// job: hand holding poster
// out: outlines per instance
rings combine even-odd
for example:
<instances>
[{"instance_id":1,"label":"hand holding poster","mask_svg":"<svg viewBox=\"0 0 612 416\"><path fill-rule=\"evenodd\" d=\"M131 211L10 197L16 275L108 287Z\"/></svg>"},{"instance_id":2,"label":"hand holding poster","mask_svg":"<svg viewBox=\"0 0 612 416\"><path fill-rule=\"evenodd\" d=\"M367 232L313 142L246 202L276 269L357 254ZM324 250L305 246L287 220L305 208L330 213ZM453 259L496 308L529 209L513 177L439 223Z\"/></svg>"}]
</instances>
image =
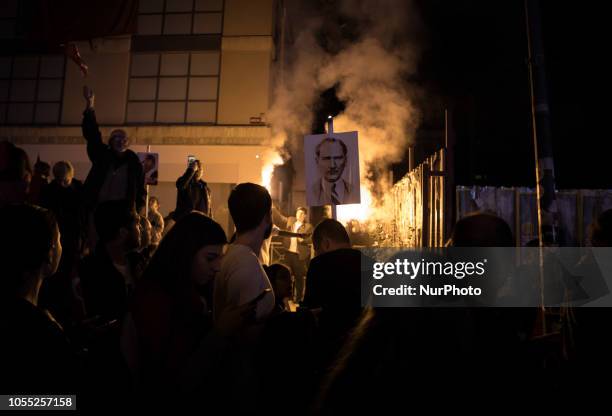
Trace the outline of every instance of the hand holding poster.
<instances>
[{"instance_id":1,"label":"hand holding poster","mask_svg":"<svg viewBox=\"0 0 612 416\"><path fill-rule=\"evenodd\" d=\"M306 175L306 193L307 205L312 206L354 204L360 203L360 186L358 140L358 132L351 132L313 135L305 136L304 144Z\"/></svg>"}]
</instances>

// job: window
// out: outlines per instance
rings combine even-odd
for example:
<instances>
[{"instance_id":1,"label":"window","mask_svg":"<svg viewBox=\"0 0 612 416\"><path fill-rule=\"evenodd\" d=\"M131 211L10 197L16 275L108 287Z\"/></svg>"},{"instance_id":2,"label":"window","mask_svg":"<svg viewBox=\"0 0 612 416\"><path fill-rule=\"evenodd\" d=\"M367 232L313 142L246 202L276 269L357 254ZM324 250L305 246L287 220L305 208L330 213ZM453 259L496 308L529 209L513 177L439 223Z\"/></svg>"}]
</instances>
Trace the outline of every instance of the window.
<instances>
[{"instance_id":1,"label":"window","mask_svg":"<svg viewBox=\"0 0 612 416\"><path fill-rule=\"evenodd\" d=\"M139 0L138 35L183 35L206 34L220 34L222 30L223 10L223 0Z\"/></svg>"},{"instance_id":2,"label":"window","mask_svg":"<svg viewBox=\"0 0 612 416\"><path fill-rule=\"evenodd\" d=\"M156 53L136 53L132 54L126 119L128 123L161 123L180 124L185 123L214 124L216 120L219 75L220 55L219 51L200 51L196 52Z\"/></svg>"},{"instance_id":3,"label":"window","mask_svg":"<svg viewBox=\"0 0 612 416\"><path fill-rule=\"evenodd\" d=\"M16 32L19 9L18 0L2 0L0 3L0 39L11 39L16 37Z\"/></svg>"},{"instance_id":4,"label":"window","mask_svg":"<svg viewBox=\"0 0 612 416\"><path fill-rule=\"evenodd\" d=\"M0 57L0 124L59 124L64 78L65 58L61 55L44 55L42 56L30 56Z\"/></svg>"}]
</instances>

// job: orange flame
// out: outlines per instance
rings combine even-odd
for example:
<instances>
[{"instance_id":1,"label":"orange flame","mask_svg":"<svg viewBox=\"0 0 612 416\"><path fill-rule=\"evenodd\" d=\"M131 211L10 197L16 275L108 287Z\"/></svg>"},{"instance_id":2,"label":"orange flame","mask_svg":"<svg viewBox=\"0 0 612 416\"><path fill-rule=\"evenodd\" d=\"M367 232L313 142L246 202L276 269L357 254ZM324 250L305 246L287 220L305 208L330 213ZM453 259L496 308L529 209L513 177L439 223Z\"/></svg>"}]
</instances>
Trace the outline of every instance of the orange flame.
<instances>
[{"instance_id":1,"label":"orange flame","mask_svg":"<svg viewBox=\"0 0 612 416\"><path fill-rule=\"evenodd\" d=\"M272 176L275 166L281 165L283 161L281 154L274 150L266 150L261 157L262 161L261 182L259 183L271 192L271 184Z\"/></svg>"}]
</instances>

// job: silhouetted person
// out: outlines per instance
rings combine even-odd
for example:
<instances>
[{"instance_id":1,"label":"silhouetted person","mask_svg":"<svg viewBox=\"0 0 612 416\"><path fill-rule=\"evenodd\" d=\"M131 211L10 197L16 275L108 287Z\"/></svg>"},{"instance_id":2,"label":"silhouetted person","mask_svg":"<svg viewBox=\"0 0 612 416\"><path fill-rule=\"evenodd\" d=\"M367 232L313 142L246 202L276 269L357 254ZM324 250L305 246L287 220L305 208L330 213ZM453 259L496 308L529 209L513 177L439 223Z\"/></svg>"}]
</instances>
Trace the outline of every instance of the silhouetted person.
<instances>
[{"instance_id":1,"label":"silhouetted person","mask_svg":"<svg viewBox=\"0 0 612 416\"><path fill-rule=\"evenodd\" d=\"M144 182L143 168L137 155L129 149L129 141L126 132L120 128L112 131L106 145L103 141L96 119L94 107L94 93L89 87L84 87L84 97L87 104L83 113L82 132L87 144L87 153L92 165L84 184L84 197L85 207L90 213L94 212L97 205L105 201L126 200L138 213L145 207L146 192ZM90 248L95 244L95 235L91 229Z\"/></svg>"},{"instance_id":2,"label":"silhouetted person","mask_svg":"<svg viewBox=\"0 0 612 416\"><path fill-rule=\"evenodd\" d=\"M311 260L308 271L306 293L304 301L304 305L311 308L330 308L342 311L349 309L360 311L361 307L361 253L357 250L351 248L351 242L344 226L338 221L331 219L325 219L314 228L312 239L315 253L315 257Z\"/></svg>"},{"instance_id":3,"label":"silhouetted person","mask_svg":"<svg viewBox=\"0 0 612 416\"><path fill-rule=\"evenodd\" d=\"M223 260L221 269L215 285L214 306L215 317L227 307L242 305L255 298L267 289L273 289L258 257L264 239L268 238L272 230L271 213L271 199L269 193L264 187L250 183L238 184L232 191L228 200L228 207L236 228L236 235L235 242L230 244ZM275 303L274 295L271 291L258 303L257 314L257 319L265 319L272 311Z\"/></svg>"},{"instance_id":4,"label":"silhouetted person","mask_svg":"<svg viewBox=\"0 0 612 416\"><path fill-rule=\"evenodd\" d=\"M164 233L164 219L159 210L159 201L157 197L151 196L149 199L149 207L148 218L152 226L152 243L158 245Z\"/></svg>"},{"instance_id":5,"label":"silhouetted person","mask_svg":"<svg viewBox=\"0 0 612 416\"><path fill-rule=\"evenodd\" d=\"M468 340L472 362L472 376L484 389L498 395L499 389L493 389L481 380L489 378L507 389L514 385L511 381L518 375L527 376L528 380L520 387L525 388L530 380L528 370L535 370L529 356L525 340L531 335L536 320L536 308L473 307L466 310L468 316L464 318L463 322L469 323L472 331ZM456 247L493 247L509 249L515 247L515 240L509 225L501 218L492 214L475 212L464 217L455 224L451 238L451 246ZM479 285L499 299L499 291L505 282L502 270L508 271L514 262L514 249L510 249L505 257L497 259L488 266L487 280Z\"/></svg>"},{"instance_id":6,"label":"silhouetted person","mask_svg":"<svg viewBox=\"0 0 612 416\"><path fill-rule=\"evenodd\" d=\"M91 378L92 389L97 395L92 401L101 400L100 397L109 397L102 405L110 407L118 406L120 402L128 401L130 388L129 369L121 353L120 344L121 328L128 309L128 303L135 285L143 271L144 261L137 251L140 241L139 217L127 200L104 201L99 204L94 214L94 219L99 240L94 252L83 259L79 268L80 285L86 314L96 329L88 345L90 360L90 367L87 372Z\"/></svg>"},{"instance_id":7,"label":"silhouetted person","mask_svg":"<svg viewBox=\"0 0 612 416\"><path fill-rule=\"evenodd\" d=\"M62 251L58 227L50 212L38 207L27 205L8 205L0 209L0 262L2 269L0 284L0 331L2 338L0 345L0 357L2 372L0 379L0 390L6 394L75 394L79 385L78 372L78 361L61 328L47 312L38 306L38 294L43 280L57 271Z\"/></svg>"},{"instance_id":8,"label":"silhouetted person","mask_svg":"<svg viewBox=\"0 0 612 416\"><path fill-rule=\"evenodd\" d=\"M393 410L409 383L411 395L427 401L439 399L439 380L443 379L453 388L444 390L445 400L455 406L466 405L460 400L475 391L480 397L497 402L507 397L511 390L513 399L524 405L537 396L534 373L537 368L527 355L524 341L525 333L520 333L524 310L517 313L499 308L369 308L351 334L328 377L322 385L322 393L317 402L317 411L326 414L340 414L372 411L385 413ZM511 247L514 241L510 228L501 218L487 214L475 214L457 221L451 240L457 247ZM468 404L470 410L489 407L484 400ZM414 376L420 381L415 383L396 381L407 380ZM525 311L533 316L534 309Z\"/></svg>"},{"instance_id":9,"label":"silhouetted person","mask_svg":"<svg viewBox=\"0 0 612 416\"><path fill-rule=\"evenodd\" d=\"M276 263L266 267L266 272L270 279L275 293L276 303L275 311L267 321L261 339L260 350L257 355L257 363L263 392L274 392L274 398L272 404L267 400L262 400L259 413L277 413L291 411L301 412L307 408L312 382L314 346L315 318L311 311L300 307L297 311L292 303L293 294L291 270L283 264ZM291 377L291 382L287 382L287 377Z\"/></svg>"},{"instance_id":10,"label":"silhouetted person","mask_svg":"<svg viewBox=\"0 0 612 416\"><path fill-rule=\"evenodd\" d=\"M608 209L599 215L597 219L592 226L590 239L592 247L612 247L612 209Z\"/></svg>"},{"instance_id":11,"label":"silhouetted person","mask_svg":"<svg viewBox=\"0 0 612 416\"><path fill-rule=\"evenodd\" d=\"M515 244L512 232L507 223L502 219L492 214L475 212L467 215L458 221L455 225L451 238L451 244L456 247L513 247Z\"/></svg>"},{"instance_id":12,"label":"silhouetted person","mask_svg":"<svg viewBox=\"0 0 612 416\"><path fill-rule=\"evenodd\" d=\"M82 189L83 185L80 181L74 178L74 169L71 163L67 161L59 161L53 167L54 179L43 192L41 201L41 205L52 211L56 217L59 225L62 236L63 254L62 263L68 260L68 255L78 257L82 241L82 211L81 207ZM70 258L71 264L73 264L75 258Z\"/></svg>"},{"instance_id":13,"label":"silhouetted person","mask_svg":"<svg viewBox=\"0 0 612 416\"><path fill-rule=\"evenodd\" d=\"M293 274L294 278L294 298L295 302L300 303L304 296L306 275L306 268L311 255L311 238L290 237L285 259ZM294 233L307 234L312 234L312 225L308 223L307 216L307 208L298 206L295 217L290 217L287 221L287 230Z\"/></svg>"},{"instance_id":14,"label":"silhouetted person","mask_svg":"<svg viewBox=\"0 0 612 416\"><path fill-rule=\"evenodd\" d=\"M166 235L176 222L174 218L175 211L171 211L167 216L163 218L164 222L164 228L162 237Z\"/></svg>"},{"instance_id":15,"label":"silhouetted person","mask_svg":"<svg viewBox=\"0 0 612 416\"><path fill-rule=\"evenodd\" d=\"M247 334L233 352L231 371L228 375L227 398L228 413L244 412L252 414L261 398L259 376L255 370L256 347L264 322L274 310L275 298L271 285L260 261L259 256L263 242L270 236L272 229L271 209L272 203L270 195L264 187L250 183L241 183L233 189L228 199L228 208L236 228L235 240L228 248L222 262L221 269L215 281L214 290L213 315L215 323L222 329L221 319L225 312L252 302L256 302L256 314L248 329Z\"/></svg>"},{"instance_id":16,"label":"silhouetted person","mask_svg":"<svg viewBox=\"0 0 612 416\"><path fill-rule=\"evenodd\" d=\"M127 310L128 295L133 289L142 272L142 258L135 251L140 245L140 232L139 217L127 201L106 201L98 206L95 213L96 230L100 238L94 252L83 259L79 269L79 273L85 306L88 316L92 317L99 316L106 321L121 320Z\"/></svg>"},{"instance_id":17,"label":"silhouetted person","mask_svg":"<svg viewBox=\"0 0 612 416\"><path fill-rule=\"evenodd\" d=\"M28 202L33 203L31 204L41 205L41 197L49 183L50 174L51 166L46 162L42 161L38 158L34 166L34 171L30 185L28 196Z\"/></svg>"},{"instance_id":18,"label":"silhouetted person","mask_svg":"<svg viewBox=\"0 0 612 416\"><path fill-rule=\"evenodd\" d=\"M83 213L81 208L82 188L82 183L74 178L74 170L71 163L67 161L59 161L53 167L54 180L43 190L41 197L41 205L52 211L57 219L61 234L61 239L63 250L61 261L57 273L45 281L41 295L41 302L47 309L51 310L55 317L65 326L72 324L81 317L75 314L79 309L72 288L72 281L75 276L77 263L80 259L83 237L82 233Z\"/></svg>"},{"instance_id":19,"label":"silhouetted person","mask_svg":"<svg viewBox=\"0 0 612 416\"><path fill-rule=\"evenodd\" d=\"M331 219L325 219L315 227L312 237L315 253L315 257L311 260L308 271L306 293L303 304L307 308L318 310L318 369L325 368L337 353L351 330L356 324L362 312L361 299L361 278L362 262L366 263L369 259L363 258L361 252L351 248L351 243L345 227L338 221Z\"/></svg>"},{"instance_id":20,"label":"silhouetted person","mask_svg":"<svg viewBox=\"0 0 612 416\"><path fill-rule=\"evenodd\" d=\"M26 201L29 188L32 177L32 168L27 153L22 149L7 141L0 141L0 206L10 203L21 203Z\"/></svg>"},{"instance_id":21,"label":"silhouetted person","mask_svg":"<svg viewBox=\"0 0 612 416\"><path fill-rule=\"evenodd\" d=\"M594 368L607 373L612 369L612 359L609 353L612 347L612 332L609 328L609 323L612 319L612 308L602 306L609 302L609 294L612 290L610 275L604 275L610 271L610 256L607 251L612 245L612 209L608 209L600 214L591 226L589 239L592 247L597 251L596 255L590 250L580 261L577 271L583 271L588 280L582 283L593 300L601 296L604 302L596 302L594 307L578 307L573 310L575 321L572 326L574 337L574 372L570 373L575 383L571 383L568 387L568 394L575 394L578 398L587 393L591 397L607 397L606 385L591 377ZM603 278L596 279L601 273Z\"/></svg>"},{"instance_id":22,"label":"silhouetted person","mask_svg":"<svg viewBox=\"0 0 612 416\"><path fill-rule=\"evenodd\" d=\"M293 280L291 270L283 264L276 263L269 266L264 266L265 271L271 283L274 293L276 302L275 309L275 313L287 311L291 308L289 306L289 301L293 299Z\"/></svg>"},{"instance_id":23,"label":"silhouetted person","mask_svg":"<svg viewBox=\"0 0 612 416\"><path fill-rule=\"evenodd\" d=\"M144 397L160 397L166 404L167 396L177 394L184 373L191 364L191 359L213 328L212 315L212 289L214 280L220 269L226 238L224 231L218 223L201 213L193 212L181 219L162 241L138 285L130 310L133 326L131 335L136 341L133 346L137 353L132 363L135 379ZM214 381L212 374L200 373L198 379ZM255 305L245 307L239 312L254 312ZM236 325L230 318L229 326ZM228 324L227 315L223 323Z\"/></svg>"},{"instance_id":24,"label":"silhouetted person","mask_svg":"<svg viewBox=\"0 0 612 416\"><path fill-rule=\"evenodd\" d=\"M181 177L177 179L176 185L177 189L177 203L173 218L177 221L184 216L194 210L204 213L205 215L212 216L211 203L211 197L210 190L207 185L202 179L203 171L203 166L198 159L189 164L185 172Z\"/></svg>"}]
</instances>

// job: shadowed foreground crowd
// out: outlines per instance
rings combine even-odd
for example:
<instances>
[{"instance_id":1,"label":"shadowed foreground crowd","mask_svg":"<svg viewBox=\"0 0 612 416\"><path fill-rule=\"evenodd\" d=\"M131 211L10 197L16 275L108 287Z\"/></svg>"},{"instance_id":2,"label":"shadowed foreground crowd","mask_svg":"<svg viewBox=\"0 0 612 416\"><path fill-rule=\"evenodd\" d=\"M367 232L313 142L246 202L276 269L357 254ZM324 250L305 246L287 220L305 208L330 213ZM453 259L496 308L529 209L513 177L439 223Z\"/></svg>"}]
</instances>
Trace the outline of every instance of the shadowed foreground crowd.
<instances>
[{"instance_id":1,"label":"shadowed foreground crowd","mask_svg":"<svg viewBox=\"0 0 612 416\"><path fill-rule=\"evenodd\" d=\"M577 309L550 334L539 334L538 310L527 308L374 309L361 307L362 253L352 248L346 229L335 220L325 219L314 228L312 239L315 255L308 266L304 299L296 310L289 307L293 284L291 270L281 264L261 265L261 248L272 232L272 202L266 188L248 183L237 185L226 202L237 231L230 245L220 224L198 211L183 214L163 237L139 217L133 198L98 201L90 218L82 219L93 226L98 244L86 254L82 251L81 236L73 227L79 201L55 205L59 193L70 193L61 185L37 197L42 208L27 202L37 186L21 187L20 149L6 145L11 159L3 161L0 195L22 195L0 203L0 335L0 394L76 394L78 409L125 408L154 409L190 407L199 412L261 414L341 414L372 411L376 414L398 408L408 411L412 406L459 407L491 409L490 404L523 406L531 400L580 402L585 397L603 397L608 385L593 375L610 371L610 313L604 309ZM460 247L510 247L515 241L506 222L490 214L474 214L457 222L450 244ZM605 211L593 228L592 243L597 246L612 246L612 211Z\"/></svg>"}]
</instances>

